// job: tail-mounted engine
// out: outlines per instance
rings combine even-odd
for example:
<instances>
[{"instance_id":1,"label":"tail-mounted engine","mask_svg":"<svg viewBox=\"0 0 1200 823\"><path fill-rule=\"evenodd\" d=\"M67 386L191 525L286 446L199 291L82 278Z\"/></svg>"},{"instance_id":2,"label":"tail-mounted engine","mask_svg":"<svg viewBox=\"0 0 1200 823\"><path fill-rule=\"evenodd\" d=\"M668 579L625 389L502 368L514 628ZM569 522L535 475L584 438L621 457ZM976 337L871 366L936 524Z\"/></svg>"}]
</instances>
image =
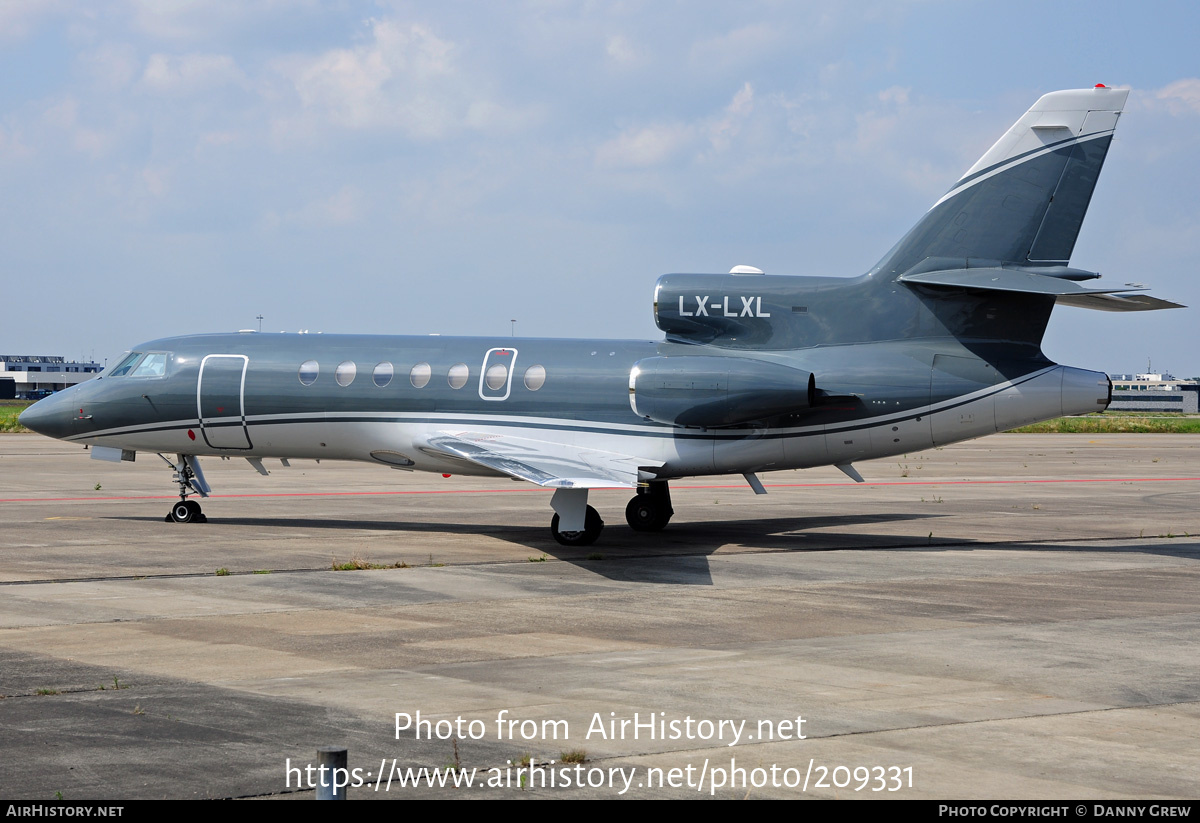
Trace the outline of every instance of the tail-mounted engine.
<instances>
[{"instance_id":1,"label":"tail-mounted engine","mask_svg":"<svg viewBox=\"0 0 1200 823\"><path fill-rule=\"evenodd\" d=\"M731 274L670 274L661 276L656 284L654 306L655 322L670 339L733 348L769 350L796 348L827 341L819 319L814 326L810 308L822 318L837 317L838 311L818 310L838 291L837 305L843 304L849 279L839 278Z\"/></svg>"},{"instance_id":2,"label":"tail-mounted engine","mask_svg":"<svg viewBox=\"0 0 1200 823\"><path fill-rule=\"evenodd\" d=\"M651 357L637 362L631 370L629 383L631 408L640 417L666 424L690 427L715 428L739 425L792 413L810 407L816 394L815 381L812 373L773 363L736 357L685 356Z\"/></svg>"}]
</instances>

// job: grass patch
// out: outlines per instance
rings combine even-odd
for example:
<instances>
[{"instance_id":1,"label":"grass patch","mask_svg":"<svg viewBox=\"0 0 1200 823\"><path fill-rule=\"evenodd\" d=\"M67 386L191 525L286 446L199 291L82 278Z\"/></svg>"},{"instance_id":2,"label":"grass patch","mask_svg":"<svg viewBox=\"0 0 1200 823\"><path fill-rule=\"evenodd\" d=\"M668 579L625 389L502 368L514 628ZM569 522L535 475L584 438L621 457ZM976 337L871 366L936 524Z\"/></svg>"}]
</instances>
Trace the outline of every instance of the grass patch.
<instances>
[{"instance_id":1,"label":"grass patch","mask_svg":"<svg viewBox=\"0 0 1200 823\"><path fill-rule=\"evenodd\" d=\"M56 695L60 694L59 690L55 689L47 688L38 688L35 693L38 695Z\"/></svg>"},{"instance_id":2,"label":"grass patch","mask_svg":"<svg viewBox=\"0 0 1200 823\"><path fill-rule=\"evenodd\" d=\"M560 758L560 762L565 763L577 764L586 762L587 758L586 750L581 748L561 752Z\"/></svg>"},{"instance_id":3,"label":"grass patch","mask_svg":"<svg viewBox=\"0 0 1200 823\"><path fill-rule=\"evenodd\" d=\"M1125 413L1102 413L1100 414L1058 418L1009 430L1013 433L1073 433L1096 434L1119 433L1151 433L1200 434L1200 417Z\"/></svg>"},{"instance_id":4,"label":"grass patch","mask_svg":"<svg viewBox=\"0 0 1200 823\"><path fill-rule=\"evenodd\" d=\"M410 568L409 564L403 561L399 561L392 564L378 564L372 563L368 557L358 555L354 554L349 561L339 562L335 557L331 564L331 570L338 571L392 569Z\"/></svg>"},{"instance_id":5,"label":"grass patch","mask_svg":"<svg viewBox=\"0 0 1200 823\"><path fill-rule=\"evenodd\" d=\"M13 400L1 400L0 405L0 432L7 433L26 433L31 431L17 422L18 417L33 401Z\"/></svg>"}]
</instances>

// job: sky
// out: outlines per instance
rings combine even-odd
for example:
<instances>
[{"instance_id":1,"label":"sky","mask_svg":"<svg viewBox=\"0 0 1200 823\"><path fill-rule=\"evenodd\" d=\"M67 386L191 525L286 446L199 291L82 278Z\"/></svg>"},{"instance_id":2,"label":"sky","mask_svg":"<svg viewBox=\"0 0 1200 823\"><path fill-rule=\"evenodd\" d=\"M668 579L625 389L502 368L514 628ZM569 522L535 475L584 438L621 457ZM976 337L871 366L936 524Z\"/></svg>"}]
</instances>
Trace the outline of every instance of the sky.
<instances>
[{"instance_id":1,"label":"sky","mask_svg":"<svg viewBox=\"0 0 1200 823\"><path fill-rule=\"evenodd\" d=\"M651 312L654 280L667 272L725 272L742 263L776 274L854 276L865 272L1043 92L1105 84L1133 89L1071 262L1119 282L1142 281L1159 297L1199 307L1200 68L1194 60L1200 5L1190 3L878 2L337 2L214 0L200 2L3 0L0 11L0 284L5 298L0 353L111 359L141 341L165 336L253 328L275 331L501 335L550 337L661 338ZM1196 309L1124 314L1056 308L1042 348L1055 361L1115 373L1153 370L1200 376Z\"/></svg>"}]
</instances>

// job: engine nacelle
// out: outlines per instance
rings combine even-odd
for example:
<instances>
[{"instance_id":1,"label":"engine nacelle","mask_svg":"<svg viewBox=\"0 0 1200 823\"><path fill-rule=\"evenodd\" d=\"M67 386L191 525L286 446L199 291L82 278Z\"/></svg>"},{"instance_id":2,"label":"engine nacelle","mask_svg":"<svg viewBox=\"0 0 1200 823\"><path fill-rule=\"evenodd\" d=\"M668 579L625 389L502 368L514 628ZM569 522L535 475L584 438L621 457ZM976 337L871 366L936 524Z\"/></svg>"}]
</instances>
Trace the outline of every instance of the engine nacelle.
<instances>
[{"instance_id":1,"label":"engine nacelle","mask_svg":"<svg viewBox=\"0 0 1200 823\"><path fill-rule=\"evenodd\" d=\"M636 363L629 374L630 404L636 415L657 422L686 427L715 428L733 426L795 412L812 406L816 390L814 375L809 372L763 361L737 357L684 356L648 357Z\"/></svg>"}]
</instances>

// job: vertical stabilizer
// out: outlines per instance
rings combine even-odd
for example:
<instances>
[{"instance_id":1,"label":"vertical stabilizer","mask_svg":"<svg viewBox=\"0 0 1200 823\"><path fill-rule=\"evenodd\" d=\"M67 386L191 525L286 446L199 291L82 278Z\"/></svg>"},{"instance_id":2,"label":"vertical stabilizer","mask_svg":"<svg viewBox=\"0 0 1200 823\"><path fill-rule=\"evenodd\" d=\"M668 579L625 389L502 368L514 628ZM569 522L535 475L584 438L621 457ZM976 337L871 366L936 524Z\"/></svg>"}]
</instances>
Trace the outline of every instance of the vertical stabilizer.
<instances>
[{"instance_id":1,"label":"vertical stabilizer","mask_svg":"<svg viewBox=\"0 0 1200 823\"><path fill-rule=\"evenodd\" d=\"M950 189L872 271L887 274L901 274L927 258L958 258L983 259L1036 267L1067 265L1129 90L1098 86L1094 89L1059 91L1044 95Z\"/></svg>"}]
</instances>

